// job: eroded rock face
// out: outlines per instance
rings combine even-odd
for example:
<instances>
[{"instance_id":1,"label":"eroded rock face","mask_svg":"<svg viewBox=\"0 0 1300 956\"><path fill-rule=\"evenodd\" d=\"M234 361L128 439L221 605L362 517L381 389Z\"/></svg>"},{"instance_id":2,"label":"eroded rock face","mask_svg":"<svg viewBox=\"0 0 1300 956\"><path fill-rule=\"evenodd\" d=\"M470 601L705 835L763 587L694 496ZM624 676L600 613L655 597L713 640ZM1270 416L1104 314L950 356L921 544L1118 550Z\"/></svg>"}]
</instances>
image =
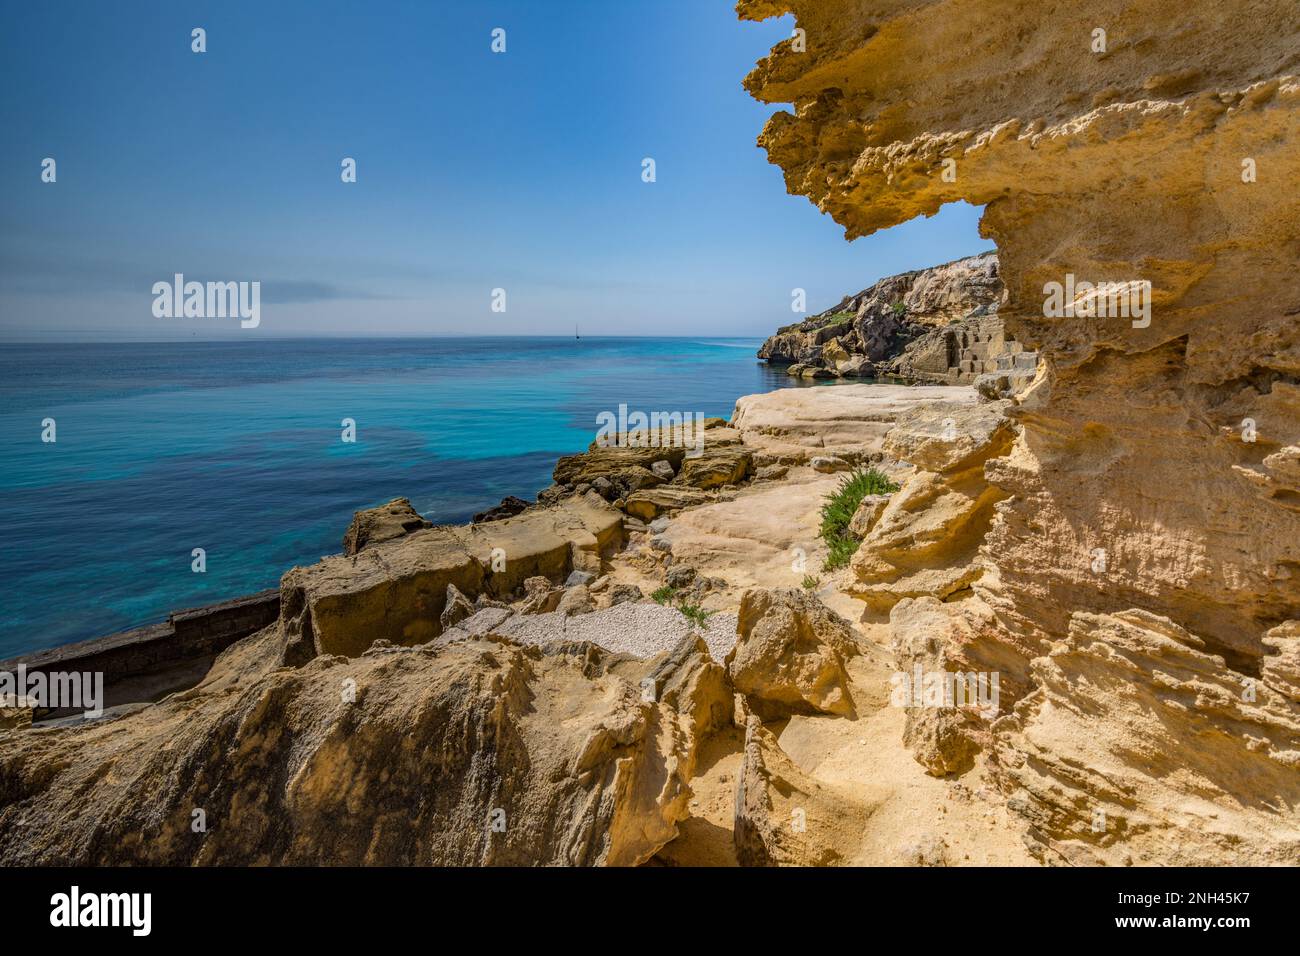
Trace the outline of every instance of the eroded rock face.
<instances>
[{"instance_id":1,"label":"eroded rock face","mask_svg":"<svg viewBox=\"0 0 1300 956\"><path fill-rule=\"evenodd\" d=\"M906 718L903 740L920 764L935 777L964 773L974 766L975 758L987 742L987 726L997 715L1001 701L1001 669L983 670L972 668L962 654L976 635L964 605L959 611L933 597L904 598L891 611L892 647L899 670L892 680L893 706L905 708ZM956 677L949 685L947 675L962 675L962 700L958 702ZM983 687L979 683L981 675L986 675Z\"/></svg>"},{"instance_id":2,"label":"eroded rock face","mask_svg":"<svg viewBox=\"0 0 1300 956\"><path fill-rule=\"evenodd\" d=\"M1300 443L1300 232L1300 154L1294 149L1300 102L1298 24L1290 0L1250 0L1230 8L1205 0L1176 5L1144 0L1120 6L1080 3L1025 22L990 3L947 0L872 6L849 0L741 0L740 14L757 19L792 11L808 39L805 53L784 42L746 80L758 99L795 106L772 117L760 139L793 193L805 195L855 238L962 200L985 207L980 232L996 242L1006 298L999 311L1008 333L1040 355L1038 377L1008 411L1021 429L1009 451L985 462L985 478L1003 494L980 550L985 571L971 586L997 620L981 637L1033 661L1024 731L1007 734L1006 751L1033 754L1014 774L1019 809L1051 847L1075 843L1111 860L1122 851L1079 823L1094 800L1119 804L1135 859L1234 862L1270 858L1293 845L1298 803L1276 757L1290 718L1275 707L1245 711L1227 699L1242 680L1287 670L1274 639L1300 620L1300 486L1288 449ZM1180 675L1168 686L1149 660L1167 654ZM1104 283L1124 291L1103 302L1077 283ZM1124 781L1114 785L1084 769L1094 757ZM1076 290L1068 311L1048 301L1070 285ZM1053 755L1077 730L1081 755ZM1149 726L1158 745L1140 744L1134 726ZM1113 693L1084 679L1090 671L1114 685ZM1064 725L1086 711L1087 728ZM992 381L985 394L1010 394Z\"/></svg>"},{"instance_id":3,"label":"eroded rock face","mask_svg":"<svg viewBox=\"0 0 1300 956\"><path fill-rule=\"evenodd\" d=\"M985 564L978 553L994 518L994 507L1006 494L985 478L985 463L1009 451L1016 430L1005 414L1005 402L973 406L950 403L936 403L904 412L886 437L885 454L918 467L879 510L850 564L856 579L849 590L883 612L902 599L930 595L943 598L970 587L984 572Z\"/></svg>"},{"instance_id":4,"label":"eroded rock face","mask_svg":"<svg viewBox=\"0 0 1300 956\"><path fill-rule=\"evenodd\" d=\"M997 771L1013 802L1030 823L1029 846L1049 862L1200 865L1210 860L1246 865L1296 865L1300 860L1300 831L1293 811L1300 803L1300 704L1285 684L1274 677L1257 680L1229 669L1221 657L1208 653L1205 642L1167 619L1137 609L1114 614L1075 613L1065 640L1032 662L1037 688L995 726ZM1179 840L1170 843L1168 829L1177 828Z\"/></svg>"},{"instance_id":5,"label":"eroded rock face","mask_svg":"<svg viewBox=\"0 0 1300 956\"><path fill-rule=\"evenodd\" d=\"M757 715L746 718L743 765L736 786L733 836L737 861L743 866L843 866L848 849L854 846L870 809L818 782L789 759L770 730L765 728Z\"/></svg>"},{"instance_id":6,"label":"eroded rock face","mask_svg":"<svg viewBox=\"0 0 1300 956\"><path fill-rule=\"evenodd\" d=\"M743 594L737 627L737 643L726 659L735 689L749 697L752 709L767 719L792 712L821 712L842 715L854 713L844 661L858 652L852 625L809 592L793 589L751 589Z\"/></svg>"},{"instance_id":7,"label":"eroded rock face","mask_svg":"<svg viewBox=\"0 0 1300 956\"><path fill-rule=\"evenodd\" d=\"M529 649L498 639L470 639L443 647L377 647L360 657L320 656L301 668L269 669L273 628L232 648L203 685L144 711L84 726L0 734L0 861L7 865L254 865L634 865L645 860L676 835L676 822L684 818L697 745L729 719L732 705L724 671L696 638L651 661L635 661L582 642ZM194 832L195 810L202 810L206 831Z\"/></svg>"},{"instance_id":8,"label":"eroded rock face","mask_svg":"<svg viewBox=\"0 0 1300 956\"><path fill-rule=\"evenodd\" d=\"M625 502L624 509L629 515L647 522L652 521L664 514L670 514L683 508L704 504L712 499L706 492L694 488L670 486L661 486L656 488L638 491L628 496Z\"/></svg>"}]
</instances>

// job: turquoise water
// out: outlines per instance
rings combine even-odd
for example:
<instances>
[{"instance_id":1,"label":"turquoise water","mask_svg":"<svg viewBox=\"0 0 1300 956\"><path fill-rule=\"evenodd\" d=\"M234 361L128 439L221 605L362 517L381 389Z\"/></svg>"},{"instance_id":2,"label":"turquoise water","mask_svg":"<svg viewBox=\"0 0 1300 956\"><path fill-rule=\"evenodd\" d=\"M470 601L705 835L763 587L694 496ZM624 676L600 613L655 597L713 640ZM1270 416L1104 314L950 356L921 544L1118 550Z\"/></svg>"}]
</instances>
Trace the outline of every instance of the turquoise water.
<instances>
[{"instance_id":1,"label":"turquoise water","mask_svg":"<svg viewBox=\"0 0 1300 956\"><path fill-rule=\"evenodd\" d=\"M509 494L531 497L547 485L557 456L585 449L596 431L596 415L626 402L630 409L694 412L727 417L740 395L804 384L756 360L757 339L451 338L197 343L0 346L0 578L5 584L0 621L0 659L152 622L172 611L275 586L284 570L338 551L352 512L404 495L434 523L460 523ZM55 419L57 442L41 442L42 419ZM206 549L206 573L191 571L193 548ZM341 441L343 418L356 420L357 442Z\"/></svg>"}]
</instances>

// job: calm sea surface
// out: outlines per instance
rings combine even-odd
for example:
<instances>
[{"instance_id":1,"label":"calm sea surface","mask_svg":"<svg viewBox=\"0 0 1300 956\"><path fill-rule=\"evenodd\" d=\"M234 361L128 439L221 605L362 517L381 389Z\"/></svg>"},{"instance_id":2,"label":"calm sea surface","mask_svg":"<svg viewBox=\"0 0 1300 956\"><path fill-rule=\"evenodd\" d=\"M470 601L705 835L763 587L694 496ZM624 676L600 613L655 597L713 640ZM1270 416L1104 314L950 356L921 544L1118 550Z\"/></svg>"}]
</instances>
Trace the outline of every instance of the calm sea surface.
<instances>
[{"instance_id":1,"label":"calm sea surface","mask_svg":"<svg viewBox=\"0 0 1300 956\"><path fill-rule=\"evenodd\" d=\"M596 415L626 402L630 409L694 412L729 417L738 396L801 384L755 360L759 339L448 338L81 345L0 345L0 659L160 620L171 610L195 606L274 586L285 569L337 552L353 511L404 495L434 523L459 523L510 494L531 497L548 484L556 457L584 449L597 430ZM206 549L207 573L191 572L191 551ZM56 420L57 442L41 442L42 420ZM356 420L357 442L341 441L343 418Z\"/></svg>"}]
</instances>

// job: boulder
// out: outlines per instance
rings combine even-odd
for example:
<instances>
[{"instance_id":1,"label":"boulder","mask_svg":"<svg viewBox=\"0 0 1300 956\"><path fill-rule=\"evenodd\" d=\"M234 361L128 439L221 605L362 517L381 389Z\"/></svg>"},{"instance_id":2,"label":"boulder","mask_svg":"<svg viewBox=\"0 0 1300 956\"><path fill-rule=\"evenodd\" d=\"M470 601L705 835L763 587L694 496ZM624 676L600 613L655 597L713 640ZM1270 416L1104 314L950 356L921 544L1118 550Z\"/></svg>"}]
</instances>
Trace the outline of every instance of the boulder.
<instances>
[{"instance_id":1,"label":"boulder","mask_svg":"<svg viewBox=\"0 0 1300 956\"><path fill-rule=\"evenodd\" d=\"M414 509L409 499L403 497L394 499L378 507L355 512L343 540L343 550L345 555L353 555L372 545L408 535L416 531L432 527L431 523L420 516Z\"/></svg>"},{"instance_id":2,"label":"boulder","mask_svg":"<svg viewBox=\"0 0 1300 956\"><path fill-rule=\"evenodd\" d=\"M651 466L651 471L656 475L666 482L672 480L675 475L675 470L672 464L666 460L657 460Z\"/></svg>"},{"instance_id":3,"label":"boulder","mask_svg":"<svg viewBox=\"0 0 1300 956\"><path fill-rule=\"evenodd\" d=\"M566 616L570 616L588 613L595 610L596 605L586 585L577 585L564 590L555 608L558 612Z\"/></svg>"},{"instance_id":4,"label":"boulder","mask_svg":"<svg viewBox=\"0 0 1300 956\"><path fill-rule=\"evenodd\" d=\"M637 602L644 599L644 594L638 586L626 584L617 584L609 587L610 601L610 606L631 602Z\"/></svg>"},{"instance_id":5,"label":"boulder","mask_svg":"<svg viewBox=\"0 0 1300 956\"><path fill-rule=\"evenodd\" d=\"M443 610L439 618L441 626L444 631L476 613L476 607L458 590L454 584L448 583Z\"/></svg>"},{"instance_id":6,"label":"boulder","mask_svg":"<svg viewBox=\"0 0 1300 956\"><path fill-rule=\"evenodd\" d=\"M530 502L514 496L507 496L496 506L483 512L477 513L472 517L472 523L479 523L497 520L514 516L523 512L532 506Z\"/></svg>"},{"instance_id":7,"label":"boulder","mask_svg":"<svg viewBox=\"0 0 1300 956\"><path fill-rule=\"evenodd\" d=\"M840 458L832 456L815 456L810 459L809 464L815 471L826 474L843 471L851 470L852 466L850 463Z\"/></svg>"},{"instance_id":8,"label":"boulder","mask_svg":"<svg viewBox=\"0 0 1300 956\"><path fill-rule=\"evenodd\" d=\"M556 610L566 592L563 588L553 587L549 579L543 576L536 576L527 579L524 583L525 596L516 609L519 614L538 614L547 613Z\"/></svg>"},{"instance_id":9,"label":"boulder","mask_svg":"<svg viewBox=\"0 0 1300 956\"><path fill-rule=\"evenodd\" d=\"M728 445L717 447L710 444L706 446L702 455L695 458L688 457L683 460L674 482L702 489L708 489L744 481L751 472L753 457L749 450L739 445Z\"/></svg>"},{"instance_id":10,"label":"boulder","mask_svg":"<svg viewBox=\"0 0 1300 956\"><path fill-rule=\"evenodd\" d=\"M822 362L829 368L837 370L840 363L849 361L851 355L845 348L838 337L830 340L822 346L821 357Z\"/></svg>"},{"instance_id":11,"label":"boulder","mask_svg":"<svg viewBox=\"0 0 1300 956\"><path fill-rule=\"evenodd\" d=\"M629 495L624 504L624 509L628 514L646 522L651 522L663 515L688 507L692 507L712 500L711 496L701 489L676 485L662 485L655 488L635 492Z\"/></svg>"},{"instance_id":12,"label":"boulder","mask_svg":"<svg viewBox=\"0 0 1300 956\"><path fill-rule=\"evenodd\" d=\"M796 589L750 589L742 597L737 629L737 643L727 657L727 667L737 691L746 695L754 712L766 718L795 713L826 713L851 716L854 708L844 661L858 653L855 632L849 622L823 604L815 595Z\"/></svg>"},{"instance_id":13,"label":"boulder","mask_svg":"<svg viewBox=\"0 0 1300 956\"><path fill-rule=\"evenodd\" d=\"M855 355L837 364L836 371L843 378L870 378L875 375L876 369L872 362L864 356Z\"/></svg>"},{"instance_id":14,"label":"boulder","mask_svg":"<svg viewBox=\"0 0 1300 956\"><path fill-rule=\"evenodd\" d=\"M666 584L673 588L680 589L688 587L696 577L696 569L686 565L673 565L667 572L665 580Z\"/></svg>"},{"instance_id":15,"label":"boulder","mask_svg":"<svg viewBox=\"0 0 1300 956\"><path fill-rule=\"evenodd\" d=\"M866 536L874 526L889 503L891 496L887 494L866 495L860 503L851 520L848 529L852 535L860 539Z\"/></svg>"}]
</instances>

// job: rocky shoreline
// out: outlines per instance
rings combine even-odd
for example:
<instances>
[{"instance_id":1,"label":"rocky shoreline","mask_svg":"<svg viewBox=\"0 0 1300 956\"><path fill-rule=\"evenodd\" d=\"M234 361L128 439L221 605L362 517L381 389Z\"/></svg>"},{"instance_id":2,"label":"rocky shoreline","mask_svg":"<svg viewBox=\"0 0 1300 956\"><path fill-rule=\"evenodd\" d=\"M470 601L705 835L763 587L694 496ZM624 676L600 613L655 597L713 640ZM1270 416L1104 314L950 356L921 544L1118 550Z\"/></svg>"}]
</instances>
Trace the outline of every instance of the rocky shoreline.
<instances>
[{"instance_id":1,"label":"rocky shoreline","mask_svg":"<svg viewBox=\"0 0 1300 956\"><path fill-rule=\"evenodd\" d=\"M1016 865L1106 861L1107 844L1045 842L1035 804L1023 801L1036 722L1070 704L1045 709L1044 668L1067 666L1094 680L1116 665L1079 648L1068 658L1007 644L998 635L986 542L1007 494L987 478L1022 434L1015 413L1022 399L990 400L969 387L848 384L832 388L788 389L740 398L730 420L709 422L703 455L691 460L663 434L660 446L594 447L556 463L556 484L536 503L467 525L430 527L403 498L354 515L340 554L283 575L276 619L226 647L193 687L114 709L97 721L19 722L0 732L0 767L11 786L0 803L0 863L191 864ZM821 510L849 475L868 467L890 477L897 491L863 498L852 517L857 551L843 569L828 571ZM898 703L899 679L924 674L997 675L992 699L949 708ZM1292 853L1284 818L1215 801L1216 815L1247 838L1233 852L1275 863ZM1130 666L1150 668L1152 616L1097 615L1093 624L1128 644ZM1281 740L1300 724L1265 684L1261 700L1232 714ZM1223 664L1173 631L1163 661L1203 683ZM1111 843L1135 863L1184 859L1158 839ZM1153 834L1183 833L1184 823L1154 796L1144 819ZM1270 751L1233 758L1263 771ZM196 808L216 826L203 833L189 827ZM1119 729L1101 721L1088 732L1100 742ZM1103 714L1117 703L1102 695L1091 702Z\"/></svg>"},{"instance_id":2,"label":"rocky shoreline","mask_svg":"<svg viewBox=\"0 0 1300 956\"><path fill-rule=\"evenodd\" d=\"M908 383L974 384L992 397L1005 395L1032 379L1035 357L1004 336L997 310L1005 292L998 277L996 254L988 253L884 279L825 312L780 330L759 349L758 357L773 363L788 363L788 374L811 378L880 378ZM601 447L595 440L585 453L561 457L554 471L554 482L532 502L513 496L473 517L474 525L510 518L591 490L623 513L627 529L640 532L661 515L712 500L711 490L734 487L755 475L754 456L724 419L708 419L705 455L687 458L685 447ZM278 617L280 595L275 590L172 613L165 621L0 662L0 669L12 670L22 663L29 671L103 671L110 706L148 702L198 681L217 653ZM352 556L368 546L432 527L403 497L356 514L344 537L342 554ZM778 474L782 460L761 463L759 479ZM35 719L63 715L61 711L35 712Z\"/></svg>"},{"instance_id":3,"label":"rocky shoreline","mask_svg":"<svg viewBox=\"0 0 1300 956\"><path fill-rule=\"evenodd\" d=\"M430 528L400 500L355 518L345 553L285 573L276 621L224 649L199 684L154 703L75 725L0 728L0 864L892 865L1251 866L1300 864L1300 363L1296 240L1300 194L1243 177L1243 158L1274 182L1294 182L1300 163L1287 138L1300 103L1291 8L1265 0L1233 19L1212 4L1061 7L1029 29L982 3L936 3L885 12L848 0L739 0L739 15L759 20L793 11L811 44L781 43L745 80L758 100L781 105L759 139L793 193L805 195L856 238L962 200L986 207L981 226L1000 254L941 266L944 275L895 277L774 338L768 356L820 375L909 367L968 384L787 389L740 399L730 420L708 423L703 456L689 457L670 429L653 448L627 440L563 459L537 505L504 504L473 525ZM1077 278L1151 291L1149 322L1084 306L1048 320L1041 292ZM1081 52L1102 19L1117 43L1104 57ZM995 56L936 36L990 39Z\"/></svg>"},{"instance_id":4,"label":"rocky shoreline","mask_svg":"<svg viewBox=\"0 0 1300 956\"><path fill-rule=\"evenodd\" d=\"M395 863L675 863L704 854L715 864L761 857L798 863L797 853L764 843L769 823L747 818L734 846L684 837L731 798L730 784L697 780L693 767L703 751L727 750L726 762L775 759L762 729L746 722L854 715L877 692L851 673L882 653L837 607L852 614L852 599L833 585L801 586L824 558L814 516L847 469L873 462L900 475L909 467L885 457L882 443L900 414L943 400L942 409L974 404L971 389L859 385L742 397L730 422L709 421L702 455L689 459L667 434L656 447L594 447L556 463L556 486L524 510L464 526L430 527L403 498L357 514L344 536L344 553L284 574L275 622L229 645L195 687L109 711L103 719L0 732L0 766L21 784L0 808L0 860L160 863L316 862ZM328 842L307 836L342 808L313 781L343 759L350 766L399 760L389 736L408 722L435 752L452 744L452 727L483 720L470 751L423 766L444 796L410 822L383 824L382 807L424 801L407 784L372 771L361 786L374 797L375 809L354 805L346 831ZM497 808L531 830L498 839L473 822ZM538 725L536 709L543 698L563 709L565 725L583 732L566 745L552 736L557 713ZM277 810L248 817L245 805L270 765L281 782L260 796ZM194 806L226 824L204 836L185 824ZM118 767L111 779L90 780L92 753ZM395 826L392 846L372 843L373 827ZM470 765L492 767L471 791ZM51 777L30 775L53 759L61 769ZM125 831L138 825L150 840L126 840ZM267 693L282 701L267 712ZM256 759L245 748L260 739Z\"/></svg>"}]
</instances>

